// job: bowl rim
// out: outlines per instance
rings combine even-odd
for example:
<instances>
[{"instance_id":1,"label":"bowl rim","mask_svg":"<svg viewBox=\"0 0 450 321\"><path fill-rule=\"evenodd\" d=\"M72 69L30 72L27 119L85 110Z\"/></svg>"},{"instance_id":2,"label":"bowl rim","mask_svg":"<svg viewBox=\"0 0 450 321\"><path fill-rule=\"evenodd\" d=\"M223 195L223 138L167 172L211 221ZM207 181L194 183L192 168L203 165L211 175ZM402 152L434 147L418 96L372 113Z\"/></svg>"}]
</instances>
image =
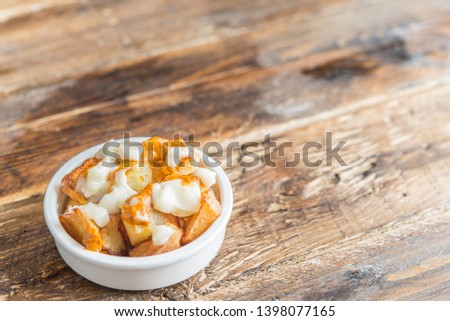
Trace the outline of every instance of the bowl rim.
<instances>
[{"instance_id":1,"label":"bowl rim","mask_svg":"<svg viewBox=\"0 0 450 321\"><path fill-rule=\"evenodd\" d=\"M50 181L45 193L43 204L44 216L48 227L57 245L62 247L78 258L93 264L105 267L127 270L137 270L160 267L176 263L194 255L203 249L217 237L226 226L230 218L233 204L233 195L230 182L226 174L220 166L212 167L207 167L216 173L218 187L220 194L220 200L222 207L221 214L217 220L199 237L195 240L175 250L154 256L140 257L126 257L110 255L87 250L67 233L61 224L59 220L58 197L61 193L61 179L75 168L81 165L84 160L95 155L95 154L105 143L101 143L94 146L90 147L74 156L59 168ZM141 142L150 138L148 137L130 137L129 142ZM194 149L201 156L205 156L201 150ZM209 161L214 162L209 156L205 155ZM123 142L123 139L117 139L114 141Z\"/></svg>"}]
</instances>

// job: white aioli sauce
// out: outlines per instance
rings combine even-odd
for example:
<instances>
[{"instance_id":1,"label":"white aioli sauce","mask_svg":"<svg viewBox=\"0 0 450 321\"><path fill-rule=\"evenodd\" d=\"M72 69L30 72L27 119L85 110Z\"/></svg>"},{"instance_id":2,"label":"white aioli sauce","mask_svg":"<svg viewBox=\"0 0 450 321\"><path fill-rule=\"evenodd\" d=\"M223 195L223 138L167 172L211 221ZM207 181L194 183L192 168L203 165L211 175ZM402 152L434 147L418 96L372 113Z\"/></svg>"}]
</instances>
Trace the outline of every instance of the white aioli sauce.
<instances>
[{"instance_id":1,"label":"white aioli sauce","mask_svg":"<svg viewBox=\"0 0 450 321\"><path fill-rule=\"evenodd\" d=\"M198 181L194 181L189 184L183 184L181 178L160 183L153 184L152 189L152 203L154 208L162 212L172 214L179 217L186 217L198 212L200 208L201 196L201 190Z\"/></svg>"},{"instance_id":2,"label":"white aioli sauce","mask_svg":"<svg viewBox=\"0 0 450 321\"><path fill-rule=\"evenodd\" d=\"M200 178L201 182L208 188L209 188L216 183L216 173L206 168L197 168L193 174L195 176L199 178Z\"/></svg>"},{"instance_id":3,"label":"white aioli sauce","mask_svg":"<svg viewBox=\"0 0 450 321\"><path fill-rule=\"evenodd\" d=\"M121 207L126 201L130 197L138 193L128 186L127 181L126 173L127 169L123 169L115 173L115 184L111 192L103 196L99 203L99 206L105 208L109 214L113 214L118 212Z\"/></svg>"},{"instance_id":4,"label":"white aioli sauce","mask_svg":"<svg viewBox=\"0 0 450 321\"><path fill-rule=\"evenodd\" d=\"M110 186L110 182L108 182L108 177L109 173L118 167L106 167L102 165L102 162L99 162L98 164L88 170L86 179L83 182L80 187L80 190L86 198L88 198L97 194L101 194L102 195L107 192Z\"/></svg>"},{"instance_id":5,"label":"white aioli sauce","mask_svg":"<svg viewBox=\"0 0 450 321\"><path fill-rule=\"evenodd\" d=\"M84 205L74 206L69 208L69 212L72 212L74 208L78 208L80 210L90 219L94 221L97 226L102 227L106 226L109 222L110 219L107 210L104 208L92 203L88 203Z\"/></svg>"}]
</instances>

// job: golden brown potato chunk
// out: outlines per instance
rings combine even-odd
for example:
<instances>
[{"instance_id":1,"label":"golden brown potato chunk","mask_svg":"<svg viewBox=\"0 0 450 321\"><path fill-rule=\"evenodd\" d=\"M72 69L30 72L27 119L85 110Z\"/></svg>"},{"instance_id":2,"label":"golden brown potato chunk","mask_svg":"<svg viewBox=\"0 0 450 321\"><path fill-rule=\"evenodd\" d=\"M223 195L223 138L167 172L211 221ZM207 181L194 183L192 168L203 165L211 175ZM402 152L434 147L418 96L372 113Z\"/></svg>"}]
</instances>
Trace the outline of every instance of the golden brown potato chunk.
<instances>
[{"instance_id":1,"label":"golden brown potato chunk","mask_svg":"<svg viewBox=\"0 0 450 321\"><path fill-rule=\"evenodd\" d=\"M69 212L69 208L74 207L72 206L80 205L79 203L69 197L68 196L66 203L64 212Z\"/></svg>"},{"instance_id":2,"label":"golden brown potato chunk","mask_svg":"<svg viewBox=\"0 0 450 321\"><path fill-rule=\"evenodd\" d=\"M177 217L171 214L169 214L163 213L152 208L152 212L150 217L151 223L154 226L159 225L163 225L169 223L178 227L179 227L179 222Z\"/></svg>"},{"instance_id":3,"label":"golden brown potato chunk","mask_svg":"<svg viewBox=\"0 0 450 321\"><path fill-rule=\"evenodd\" d=\"M152 233L151 224L145 225L132 224L124 220L122 220L123 225L128 239L131 246L135 246L146 240L150 238Z\"/></svg>"},{"instance_id":4,"label":"golden brown potato chunk","mask_svg":"<svg viewBox=\"0 0 450 321\"><path fill-rule=\"evenodd\" d=\"M129 167L129 168L126 172L127 180L127 184L134 190L138 192L142 191L152 180L152 172L150 167L147 162L143 162L142 164L136 163Z\"/></svg>"},{"instance_id":5,"label":"golden brown potato chunk","mask_svg":"<svg viewBox=\"0 0 450 321\"><path fill-rule=\"evenodd\" d=\"M148 160L151 166L157 167L157 164L161 165L165 164L166 157L169 144L169 140L156 136L154 136L147 140L142 143L144 150L144 158Z\"/></svg>"},{"instance_id":6,"label":"golden brown potato chunk","mask_svg":"<svg viewBox=\"0 0 450 321\"><path fill-rule=\"evenodd\" d=\"M174 232L167 242L162 245L158 246L153 245L153 240L148 240L140 244L128 252L131 257L138 257L155 255L160 254L174 250L181 246L180 241L182 234L182 230L173 224L167 223L166 225L172 226L174 228Z\"/></svg>"},{"instance_id":7,"label":"golden brown potato chunk","mask_svg":"<svg viewBox=\"0 0 450 321\"><path fill-rule=\"evenodd\" d=\"M125 255L127 249L124 240L120 231L120 226L121 222L120 217L116 214L110 215L110 220L108 224L104 227L100 229L100 233L103 241L103 250L107 251L110 255Z\"/></svg>"},{"instance_id":8,"label":"golden brown potato chunk","mask_svg":"<svg viewBox=\"0 0 450 321\"><path fill-rule=\"evenodd\" d=\"M221 211L221 206L216 197L212 189L209 189L204 195L204 199L201 207L198 213L188 217L184 222L184 234L180 242L184 245L194 240L204 233L220 215Z\"/></svg>"},{"instance_id":9,"label":"golden brown potato chunk","mask_svg":"<svg viewBox=\"0 0 450 321\"><path fill-rule=\"evenodd\" d=\"M151 199L152 185L148 185L138 194L128 199L122 207L121 218L129 223L133 224L144 225L148 225L150 221L151 207Z\"/></svg>"},{"instance_id":10,"label":"golden brown potato chunk","mask_svg":"<svg viewBox=\"0 0 450 321\"><path fill-rule=\"evenodd\" d=\"M147 225L137 224L133 224L122 218L122 221L129 241L131 246L135 246L149 239L152 234L152 230L153 226L158 225L162 225L168 223L178 226L178 219L174 216L170 214L161 213L156 211L152 209L150 216L150 221Z\"/></svg>"},{"instance_id":11,"label":"golden brown potato chunk","mask_svg":"<svg viewBox=\"0 0 450 321\"><path fill-rule=\"evenodd\" d=\"M76 190L77 182L80 177L86 177L88 170L96 165L100 160L96 158L90 158L81 163L83 164L72 171L72 172L64 176L61 182L63 187L63 192L68 196L79 204L83 205L87 203L87 199L79 192Z\"/></svg>"},{"instance_id":12,"label":"golden brown potato chunk","mask_svg":"<svg viewBox=\"0 0 450 321\"><path fill-rule=\"evenodd\" d=\"M100 234L99 228L80 210L78 208L74 208L72 212L65 213L60 215L59 219L64 228L69 234L73 238L78 242L83 245L84 245L86 249L97 252L101 251L103 247L103 243L102 238Z\"/></svg>"},{"instance_id":13,"label":"golden brown potato chunk","mask_svg":"<svg viewBox=\"0 0 450 321\"><path fill-rule=\"evenodd\" d=\"M183 140L179 137L169 141L169 140L155 136L142 143L144 147L146 158L151 166L152 168L152 182L160 182L165 176L177 174L178 175L187 175L191 174L195 171L196 167L193 166L193 160L188 157L182 159L179 165L174 168L168 167L166 162L167 152L169 148L178 146L179 147L187 146ZM196 164L200 162L200 157L198 155L194 154Z\"/></svg>"}]
</instances>

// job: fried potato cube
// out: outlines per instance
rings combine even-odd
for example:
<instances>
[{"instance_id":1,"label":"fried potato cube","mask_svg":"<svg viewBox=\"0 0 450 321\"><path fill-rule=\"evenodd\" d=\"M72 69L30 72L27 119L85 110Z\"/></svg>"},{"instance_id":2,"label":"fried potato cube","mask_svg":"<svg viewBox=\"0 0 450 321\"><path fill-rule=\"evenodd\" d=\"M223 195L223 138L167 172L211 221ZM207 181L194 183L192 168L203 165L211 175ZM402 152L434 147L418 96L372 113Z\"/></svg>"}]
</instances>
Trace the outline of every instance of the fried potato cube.
<instances>
[{"instance_id":1,"label":"fried potato cube","mask_svg":"<svg viewBox=\"0 0 450 321\"><path fill-rule=\"evenodd\" d=\"M165 163L169 142L168 140L157 136L154 136L147 140L142 143L144 150L144 158L148 160L149 164L153 167L163 166Z\"/></svg>"},{"instance_id":2,"label":"fried potato cube","mask_svg":"<svg viewBox=\"0 0 450 321\"><path fill-rule=\"evenodd\" d=\"M153 167L152 170L152 182L156 183L160 183L164 178L165 177L171 173L171 172L166 169L166 167Z\"/></svg>"},{"instance_id":3,"label":"fried potato cube","mask_svg":"<svg viewBox=\"0 0 450 321\"><path fill-rule=\"evenodd\" d=\"M187 147L186 143L179 137L169 141L169 140L155 136L142 143L145 152L145 156L152 168L152 182L160 182L164 177L164 176L176 174L181 175L187 175L192 174L195 170L197 165L200 161L200 157L196 154L194 154L195 161L187 157L181 160L179 164L175 169L168 166L166 161L168 149L172 147Z\"/></svg>"},{"instance_id":4,"label":"fried potato cube","mask_svg":"<svg viewBox=\"0 0 450 321\"><path fill-rule=\"evenodd\" d=\"M123 225L124 225L127 236L130 243L133 247L149 239L152 234L152 230L153 226L158 225L162 225L168 223L178 226L178 220L174 215L162 213L152 210L150 217L150 221L148 225L133 224L122 218Z\"/></svg>"},{"instance_id":5,"label":"fried potato cube","mask_svg":"<svg viewBox=\"0 0 450 321\"><path fill-rule=\"evenodd\" d=\"M143 162L140 164L135 162L126 172L127 180L127 184L134 190L138 192L142 191L152 180L152 172L150 167L147 162Z\"/></svg>"},{"instance_id":6,"label":"fried potato cube","mask_svg":"<svg viewBox=\"0 0 450 321\"><path fill-rule=\"evenodd\" d=\"M152 240L148 240L140 244L129 251L129 256L134 257L138 257L155 255L160 254L174 250L181 246L180 242L182 235L182 230L173 224L168 223L165 225L171 226L174 230L174 232L167 242L159 246L155 246Z\"/></svg>"},{"instance_id":7,"label":"fried potato cube","mask_svg":"<svg viewBox=\"0 0 450 321\"><path fill-rule=\"evenodd\" d=\"M64 212L69 212L69 209L74 206L79 205L81 205L78 202L69 197L68 197L65 205L65 209Z\"/></svg>"},{"instance_id":8,"label":"fried potato cube","mask_svg":"<svg viewBox=\"0 0 450 321\"><path fill-rule=\"evenodd\" d=\"M177 217L171 214L168 214L160 212L152 208L152 212L150 218L152 226L161 225L167 224L168 223L176 226L179 227L179 223Z\"/></svg>"},{"instance_id":9,"label":"fried potato cube","mask_svg":"<svg viewBox=\"0 0 450 321\"><path fill-rule=\"evenodd\" d=\"M101 237L103 241L103 250L112 255L125 255L127 248L124 240L120 231L120 223L121 225L120 217L116 214L110 215L110 220L108 224L104 227L100 229Z\"/></svg>"},{"instance_id":10,"label":"fried potato cube","mask_svg":"<svg viewBox=\"0 0 450 321\"><path fill-rule=\"evenodd\" d=\"M204 233L220 215L221 211L221 206L214 193L212 189L210 189L204 193L203 198L203 202L200 209L198 213L190 216L184 221L184 234L180 242L184 245L194 240Z\"/></svg>"},{"instance_id":11,"label":"fried potato cube","mask_svg":"<svg viewBox=\"0 0 450 321\"><path fill-rule=\"evenodd\" d=\"M157 136L154 136L149 139L143 142L142 144L144 147L145 154L144 155L149 162L152 167L163 167L167 165L166 161L168 149L175 146L182 147L186 146L185 142L180 138L176 138L172 140L165 139Z\"/></svg>"},{"instance_id":12,"label":"fried potato cube","mask_svg":"<svg viewBox=\"0 0 450 321\"><path fill-rule=\"evenodd\" d=\"M85 246L86 249L96 252L100 252L103 247L103 243L102 238L100 234L99 228L80 210L78 208L74 208L72 212L68 212L60 215L59 218L62 225L69 235L81 244Z\"/></svg>"},{"instance_id":13,"label":"fried potato cube","mask_svg":"<svg viewBox=\"0 0 450 321\"><path fill-rule=\"evenodd\" d=\"M89 158L82 163L82 165L76 168L70 173L64 176L61 182L63 187L63 192L68 196L79 204L85 205L88 200L79 192L76 189L78 181L80 177L86 177L88 170L96 165L100 160L96 158Z\"/></svg>"},{"instance_id":14,"label":"fried potato cube","mask_svg":"<svg viewBox=\"0 0 450 321\"><path fill-rule=\"evenodd\" d=\"M144 225L148 225L150 221L151 207L151 199L152 185L148 185L138 194L128 199L122 207L121 218L129 223L133 224Z\"/></svg>"},{"instance_id":15,"label":"fried potato cube","mask_svg":"<svg viewBox=\"0 0 450 321\"><path fill-rule=\"evenodd\" d=\"M186 144L184 140L179 136L177 135L179 137L174 137L174 139L169 141L168 145L169 149L171 147L182 147L186 146Z\"/></svg>"},{"instance_id":16,"label":"fried potato cube","mask_svg":"<svg viewBox=\"0 0 450 321\"><path fill-rule=\"evenodd\" d=\"M122 219L123 224L129 241L131 245L131 246L135 246L150 238L152 233L151 225L150 224L146 225L132 224Z\"/></svg>"}]
</instances>

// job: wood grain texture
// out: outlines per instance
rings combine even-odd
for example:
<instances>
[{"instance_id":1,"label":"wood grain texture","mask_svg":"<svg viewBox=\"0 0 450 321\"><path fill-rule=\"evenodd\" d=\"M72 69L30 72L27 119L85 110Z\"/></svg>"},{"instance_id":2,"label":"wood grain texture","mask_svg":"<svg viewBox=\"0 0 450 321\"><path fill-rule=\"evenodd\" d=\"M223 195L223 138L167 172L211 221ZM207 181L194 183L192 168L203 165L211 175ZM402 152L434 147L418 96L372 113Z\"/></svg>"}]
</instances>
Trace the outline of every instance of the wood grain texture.
<instances>
[{"instance_id":1,"label":"wood grain texture","mask_svg":"<svg viewBox=\"0 0 450 321\"><path fill-rule=\"evenodd\" d=\"M1 300L224 300L450 300L450 172L448 168L450 153L450 54L449 49L450 25L448 1L364 1L342 0L312 1L178 1L48 0L15 2L7 0L0 3L0 220ZM47 182L64 162L87 147L129 132L134 136L170 136L177 132L194 133L201 142L215 140L221 143L261 141L268 132L279 142L293 142L284 156L274 157L280 163L289 159L308 141L324 142L326 132L333 132L333 141L347 140L340 154L347 164L311 168L302 164L293 168L260 165L249 169L239 166L240 153L229 155L235 164L226 170L234 188L235 206L222 249L209 267L183 283L162 290L135 292L116 291L95 285L74 273L61 259L43 219L42 202ZM311 159L326 159L324 150L312 150ZM255 150L265 158L264 149Z\"/></svg>"}]
</instances>

